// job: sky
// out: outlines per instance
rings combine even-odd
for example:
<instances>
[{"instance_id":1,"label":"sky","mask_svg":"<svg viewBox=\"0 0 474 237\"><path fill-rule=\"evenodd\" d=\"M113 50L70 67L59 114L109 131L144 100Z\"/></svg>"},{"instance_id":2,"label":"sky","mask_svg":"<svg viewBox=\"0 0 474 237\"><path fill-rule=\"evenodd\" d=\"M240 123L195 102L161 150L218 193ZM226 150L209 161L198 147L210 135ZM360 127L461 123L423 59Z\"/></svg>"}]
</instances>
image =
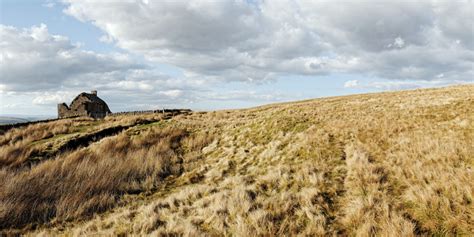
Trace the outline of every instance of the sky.
<instances>
[{"instance_id":1,"label":"sky","mask_svg":"<svg viewBox=\"0 0 474 237\"><path fill-rule=\"evenodd\" d=\"M474 4L473 0L445 1L377 1L373 0L355 1L287 0L265 1L257 0L211 1L118 0L110 1L68 0L61 1L39 0L0 0L0 115L56 115L58 102L69 103L80 92L98 90L98 95L108 103L112 112L167 108L190 108L194 110L206 110L243 108L278 102L332 96L474 83Z\"/></svg>"}]
</instances>

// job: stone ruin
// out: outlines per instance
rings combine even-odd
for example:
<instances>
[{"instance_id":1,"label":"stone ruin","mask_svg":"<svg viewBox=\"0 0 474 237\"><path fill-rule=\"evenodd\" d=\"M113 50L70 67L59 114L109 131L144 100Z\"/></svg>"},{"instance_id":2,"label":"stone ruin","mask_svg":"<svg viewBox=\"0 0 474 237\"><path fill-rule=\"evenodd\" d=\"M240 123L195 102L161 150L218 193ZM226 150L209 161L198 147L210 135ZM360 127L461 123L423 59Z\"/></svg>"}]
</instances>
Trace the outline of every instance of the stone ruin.
<instances>
[{"instance_id":1,"label":"stone ruin","mask_svg":"<svg viewBox=\"0 0 474 237\"><path fill-rule=\"evenodd\" d=\"M83 92L76 97L68 107L66 103L58 104L58 118L80 117L85 116L91 117L96 119L103 118L111 113L111 112L107 104L101 99L97 95L97 91L92 91L91 93L87 93Z\"/></svg>"}]
</instances>

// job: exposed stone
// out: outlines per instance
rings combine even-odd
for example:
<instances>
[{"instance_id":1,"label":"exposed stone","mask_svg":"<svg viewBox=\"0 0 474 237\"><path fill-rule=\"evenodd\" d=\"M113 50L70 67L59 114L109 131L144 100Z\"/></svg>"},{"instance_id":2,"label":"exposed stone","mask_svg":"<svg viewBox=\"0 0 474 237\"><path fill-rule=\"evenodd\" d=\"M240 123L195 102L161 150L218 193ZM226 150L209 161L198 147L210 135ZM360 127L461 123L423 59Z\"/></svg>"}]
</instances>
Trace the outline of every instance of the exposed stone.
<instances>
[{"instance_id":1,"label":"exposed stone","mask_svg":"<svg viewBox=\"0 0 474 237\"><path fill-rule=\"evenodd\" d=\"M97 96L97 91L93 91L90 93L86 93L84 92L78 95L72 102L69 107L65 104L67 103L58 104L58 118L77 117L86 116L94 118L103 118L109 114L111 114L110 110L105 102Z\"/></svg>"}]
</instances>

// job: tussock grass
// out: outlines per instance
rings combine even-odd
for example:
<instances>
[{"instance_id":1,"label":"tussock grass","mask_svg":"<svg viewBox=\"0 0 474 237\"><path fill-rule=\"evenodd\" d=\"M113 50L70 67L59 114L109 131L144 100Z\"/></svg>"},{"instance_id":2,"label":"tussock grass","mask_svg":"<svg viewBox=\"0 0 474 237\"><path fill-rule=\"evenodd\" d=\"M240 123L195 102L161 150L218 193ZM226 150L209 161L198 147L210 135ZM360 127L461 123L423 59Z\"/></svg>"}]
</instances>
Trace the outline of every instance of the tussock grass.
<instances>
[{"instance_id":1,"label":"tussock grass","mask_svg":"<svg viewBox=\"0 0 474 237\"><path fill-rule=\"evenodd\" d=\"M71 132L71 126L74 122L70 120L65 120L49 123L42 123L30 125L26 127L13 129L0 136L0 167L11 165L15 165L23 162L30 156L34 149L30 144L35 141L50 138L57 135Z\"/></svg>"},{"instance_id":2,"label":"tussock grass","mask_svg":"<svg viewBox=\"0 0 474 237\"><path fill-rule=\"evenodd\" d=\"M95 120L91 118L81 118L65 119L52 122L35 124L24 127L12 129L0 137L0 168L4 167L13 168L21 168L28 165L34 165L39 160L55 156L63 146L67 143L85 136L89 136L106 129L135 126L139 124L148 123L162 119L163 116L159 114L153 114L144 116L117 116L108 118L104 120Z\"/></svg>"},{"instance_id":3,"label":"tussock grass","mask_svg":"<svg viewBox=\"0 0 474 237\"><path fill-rule=\"evenodd\" d=\"M144 131L140 137L131 137L124 133L105 140L88 148L75 151L61 157L43 162L29 170L24 170L19 172L3 169L0 174L1 181L0 188L0 228L21 227L27 224L47 222L51 220L60 221L78 219L92 215L93 213L102 212L116 205L122 195L129 193L138 193L153 190L167 176L180 174L183 169L180 149L182 139L189 135L185 130L168 128L170 129L151 129ZM191 139L187 139L185 144L200 144Z\"/></svg>"},{"instance_id":4,"label":"tussock grass","mask_svg":"<svg viewBox=\"0 0 474 237\"><path fill-rule=\"evenodd\" d=\"M112 235L181 235L292 236L297 235L314 236L331 235L354 236L407 236L426 235L449 236L455 235L466 236L474 235L474 176L474 85L454 87L338 97L265 106L244 110L219 111L178 116L168 120L134 126L120 134L106 139L82 149L59 155L55 159L44 161L28 169L0 169L0 180L9 180L0 184L0 220L7 232L13 228L35 223L41 224L29 234ZM100 126L120 125L150 118L125 116L120 118L107 118ZM20 151L31 142L19 139L16 143Z\"/></svg>"}]
</instances>

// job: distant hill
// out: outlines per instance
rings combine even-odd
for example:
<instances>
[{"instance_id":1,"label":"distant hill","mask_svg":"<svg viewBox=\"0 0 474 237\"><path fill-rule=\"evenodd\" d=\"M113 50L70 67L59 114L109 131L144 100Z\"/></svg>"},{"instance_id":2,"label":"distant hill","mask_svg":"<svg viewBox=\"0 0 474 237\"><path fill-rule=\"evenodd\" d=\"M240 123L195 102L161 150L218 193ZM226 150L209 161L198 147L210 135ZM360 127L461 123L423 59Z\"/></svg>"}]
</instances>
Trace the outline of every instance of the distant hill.
<instances>
[{"instance_id":1,"label":"distant hill","mask_svg":"<svg viewBox=\"0 0 474 237\"><path fill-rule=\"evenodd\" d=\"M7 124L11 124L27 122L32 121L24 118L10 117L4 116L0 116L0 125Z\"/></svg>"},{"instance_id":2,"label":"distant hill","mask_svg":"<svg viewBox=\"0 0 474 237\"><path fill-rule=\"evenodd\" d=\"M56 116L46 115L31 115L13 114L0 114L0 125L8 124L12 124L37 121L43 120L54 119L55 117Z\"/></svg>"},{"instance_id":3,"label":"distant hill","mask_svg":"<svg viewBox=\"0 0 474 237\"><path fill-rule=\"evenodd\" d=\"M63 119L35 124L11 130L0 136L0 235L87 236L366 236L474 236L474 158L474 85L452 87L343 96L267 105L249 109L204 112L166 113L109 116L102 120L87 118Z\"/></svg>"}]
</instances>

